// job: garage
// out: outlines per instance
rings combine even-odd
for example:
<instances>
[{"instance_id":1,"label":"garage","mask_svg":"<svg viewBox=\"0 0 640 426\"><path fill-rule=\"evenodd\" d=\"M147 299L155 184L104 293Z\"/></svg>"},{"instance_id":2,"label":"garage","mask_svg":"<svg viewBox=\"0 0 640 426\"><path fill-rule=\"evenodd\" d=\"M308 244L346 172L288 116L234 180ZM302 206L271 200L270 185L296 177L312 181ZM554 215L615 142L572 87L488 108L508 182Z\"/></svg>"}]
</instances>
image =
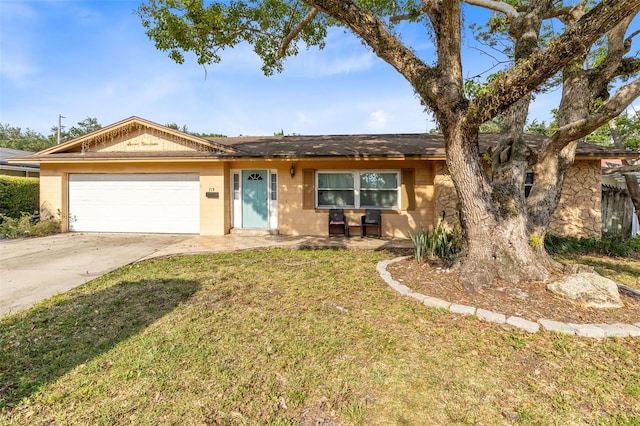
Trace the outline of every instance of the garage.
<instances>
[{"instance_id":1,"label":"garage","mask_svg":"<svg viewBox=\"0 0 640 426\"><path fill-rule=\"evenodd\" d=\"M179 174L169 173L167 174L69 174L68 185L69 231L82 232L178 233L200 234L200 224L199 175L194 173Z\"/></svg>"}]
</instances>

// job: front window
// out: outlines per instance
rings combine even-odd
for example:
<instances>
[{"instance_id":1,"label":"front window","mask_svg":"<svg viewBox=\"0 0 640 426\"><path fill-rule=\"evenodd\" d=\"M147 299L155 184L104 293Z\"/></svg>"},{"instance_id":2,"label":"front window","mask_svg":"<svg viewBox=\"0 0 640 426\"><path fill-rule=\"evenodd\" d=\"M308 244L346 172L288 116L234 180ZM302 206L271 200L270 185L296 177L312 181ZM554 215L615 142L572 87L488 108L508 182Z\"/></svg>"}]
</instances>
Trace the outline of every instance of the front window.
<instances>
[{"instance_id":1,"label":"front window","mask_svg":"<svg viewBox=\"0 0 640 426\"><path fill-rule=\"evenodd\" d=\"M324 208L331 208L335 207L346 208L399 208L400 181L399 173L394 171L326 172L317 172L317 183L316 187L317 195L317 207Z\"/></svg>"},{"instance_id":2,"label":"front window","mask_svg":"<svg viewBox=\"0 0 640 426\"><path fill-rule=\"evenodd\" d=\"M355 207L355 173L322 172L318 174L317 194L318 206L329 207Z\"/></svg>"},{"instance_id":3,"label":"front window","mask_svg":"<svg viewBox=\"0 0 640 426\"><path fill-rule=\"evenodd\" d=\"M272 172L270 180L271 186L271 200L273 201L277 201L277 174L273 173Z\"/></svg>"},{"instance_id":4,"label":"front window","mask_svg":"<svg viewBox=\"0 0 640 426\"><path fill-rule=\"evenodd\" d=\"M234 173L233 176L233 199L235 200L239 200L240 198L240 176L238 173Z\"/></svg>"},{"instance_id":5,"label":"front window","mask_svg":"<svg viewBox=\"0 0 640 426\"><path fill-rule=\"evenodd\" d=\"M398 178L398 174L394 172L362 172L360 175L360 207L389 208L398 206L398 191L399 185Z\"/></svg>"}]
</instances>

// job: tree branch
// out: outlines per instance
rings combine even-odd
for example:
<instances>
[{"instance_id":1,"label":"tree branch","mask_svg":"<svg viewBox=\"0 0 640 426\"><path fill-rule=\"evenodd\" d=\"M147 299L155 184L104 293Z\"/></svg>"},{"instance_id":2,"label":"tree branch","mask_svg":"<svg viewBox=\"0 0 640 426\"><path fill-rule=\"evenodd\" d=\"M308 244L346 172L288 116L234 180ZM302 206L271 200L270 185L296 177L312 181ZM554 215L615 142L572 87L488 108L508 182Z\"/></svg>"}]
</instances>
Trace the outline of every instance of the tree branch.
<instances>
[{"instance_id":1,"label":"tree branch","mask_svg":"<svg viewBox=\"0 0 640 426\"><path fill-rule=\"evenodd\" d=\"M546 50L535 53L527 60L518 61L512 69L504 73L489 84L485 93L477 97L471 104L467 113L468 125L479 125L502 112L509 106L550 78L577 56L583 54L603 33L608 31L628 16L635 13L640 6L640 0L630 0L623 2L616 0L604 0L586 14L574 25L568 27L564 33L550 44Z\"/></svg>"},{"instance_id":2,"label":"tree branch","mask_svg":"<svg viewBox=\"0 0 640 426\"><path fill-rule=\"evenodd\" d=\"M478 6L498 12L504 13L510 19L514 19L518 18L519 14L517 9L509 4L501 1L489 0L462 0L466 3L471 5Z\"/></svg>"},{"instance_id":3,"label":"tree branch","mask_svg":"<svg viewBox=\"0 0 640 426\"><path fill-rule=\"evenodd\" d=\"M417 10L413 11L409 13L391 16L389 19L389 22L394 24L400 22L400 21L416 19L419 16L428 13L427 7L422 7Z\"/></svg>"},{"instance_id":4,"label":"tree branch","mask_svg":"<svg viewBox=\"0 0 640 426\"><path fill-rule=\"evenodd\" d=\"M434 108L433 100L437 98L437 86L436 69L427 65L410 49L406 46L396 37L388 31L386 25L380 20L360 7L353 0L304 0L309 6L313 7L343 23L362 39L366 44L372 48L376 55L394 67L417 91L419 87L422 92L433 92L429 99L424 99L430 108ZM423 0L423 9L428 11L430 7L436 7Z\"/></svg>"},{"instance_id":5,"label":"tree branch","mask_svg":"<svg viewBox=\"0 0 640 426\"><path fill-rule=\"evenodd\" d=\"M640 34L640 30L635 30L625 41L625 46L629 45L628 46L629 50L631 46L632 39L639 34Z\"/></svg>"},{"instance_id":6,"label":"tree branch","mask_svg":"<svg viewBox=\"0 0 640 426\"><path fill-rule=\"evenodd\" d=\"M611 119L617 116L630 104L640 96L640 77L632 82L622 87L596 112L590 115L586 118L558 128L549 138L544 144L543 150L549 149L555 152L559 152L566 145L587 135L595 130Z\"/></svg>"},{"instance_id":7,"label":"tree branch","mask_svg":"<svg viewBox=\"0 0 640 426\"><path fill-rule=\"evenodd\" d=\"M636 58L622 58L632 48L625 38L625 34L635 15L636 14L632 14L621 21L606 34L607 38L607 52L601 64L595 68L588 71L589 77L589 84L593 93L597 95L602 94L607 95L609 83L617 76L632 74L640 69L640 61Z\"/></svg>"},{"instance_id":8,"label":"tree branch","mask_svg":"<svg viewBox=\"0 0 640 426\"><path fill-rule=\"evenodd\" d=\"M619 173L621 174L635 172L640 172L640 165L629 165L625 166L613 166L605 168L603 168L602 173L604 175L614 174Z\"/></svg>"},{"instance_id":9,"label":"tree branch","mask_svg":"<svg viewBox=\"0 0 640 426\"><path fill-rule=\"evenodd\" d=\"M284 57L287 49L292 41L298 36L311 21L316 17L319 12L318 8L313 8L297 26L285 36L280 45L278 51L278 57L279 59Z\"/></svg>"}]
</instances>

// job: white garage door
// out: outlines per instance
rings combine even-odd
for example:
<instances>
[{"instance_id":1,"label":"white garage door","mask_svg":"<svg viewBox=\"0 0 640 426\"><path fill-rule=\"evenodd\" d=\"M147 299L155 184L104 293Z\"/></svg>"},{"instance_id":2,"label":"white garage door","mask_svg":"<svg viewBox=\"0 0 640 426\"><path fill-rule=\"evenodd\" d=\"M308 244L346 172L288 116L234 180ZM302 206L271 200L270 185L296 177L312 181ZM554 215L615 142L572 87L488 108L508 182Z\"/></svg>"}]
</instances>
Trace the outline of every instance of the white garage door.
<instances>
[{"instance_id":1,"label":"white garage door","mask_svg":"<svg viewBox=\"0 0 640 426\"><path fill-rule=\"evenodd\" d=\"M69 227L70 231L94 232L183 233L199 234L200 226L199 178L198 174L70 174L68 187Z\"/></svg>"}]
</instances>

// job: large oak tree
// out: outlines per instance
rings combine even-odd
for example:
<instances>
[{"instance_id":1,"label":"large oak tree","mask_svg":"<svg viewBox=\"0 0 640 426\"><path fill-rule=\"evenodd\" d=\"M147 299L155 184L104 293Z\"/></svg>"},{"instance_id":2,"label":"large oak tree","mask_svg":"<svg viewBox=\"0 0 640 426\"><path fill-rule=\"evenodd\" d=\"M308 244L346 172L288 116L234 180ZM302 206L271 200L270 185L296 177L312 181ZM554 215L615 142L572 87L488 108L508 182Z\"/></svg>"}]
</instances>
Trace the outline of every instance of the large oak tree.
<instances>
[{"instance_id":1,"label":"large oak tree","mask_svg":"<svg viewBox=\"0 0 640 426\"><path fill-rule=\"evenodd\" d=\"M223 50L244 42L251 44L263 61L263 71L267 74L282 70L284 58L297 54L300 45L323 47L328 28L335 25L347 28L404 77L436 119L444 137L447 165L459 197L459 215L465 246L460 261L462 283L469 291L491 285L499 279L515 282L526 280L546 280L554 263L544 251L543 245L530 243L544 238L552 215L558 203L565 173L574 161L576 141L616 116L640 94L640 80L624 81L613 95L609 94L610 84L619 77L633 75L640 69L638 58L628 56L634 34L627 34L629 24L640 8L640 0L563 1L557 0L398 0L281 0L214 2L199 0L147 0L137 9L144 27L158 49L168 51L171 58L182 64L185 52L193 52L201 65L219 62ZM495 29L502 29L513 43L513 61L470 97L466 89L462 62L463 30L463 3L493 10ZM563 85L557 131L537 151L526 146L522 138L532 94L559 74ZM503 134L491 153L492 165L490 174L484 169L478 144L478 134L481 124L503 115ZM425 39L435 46L435 61L420 57L403 40L400 29L405 22L423 26ZM537 176L529 198L524 197L524 180L527 169L532 169ZM559 33L542 36L550 19L561 23ZM599 63L588 63L589 54L595 48L606 49Z\"/></svg>"}]
</instances>

